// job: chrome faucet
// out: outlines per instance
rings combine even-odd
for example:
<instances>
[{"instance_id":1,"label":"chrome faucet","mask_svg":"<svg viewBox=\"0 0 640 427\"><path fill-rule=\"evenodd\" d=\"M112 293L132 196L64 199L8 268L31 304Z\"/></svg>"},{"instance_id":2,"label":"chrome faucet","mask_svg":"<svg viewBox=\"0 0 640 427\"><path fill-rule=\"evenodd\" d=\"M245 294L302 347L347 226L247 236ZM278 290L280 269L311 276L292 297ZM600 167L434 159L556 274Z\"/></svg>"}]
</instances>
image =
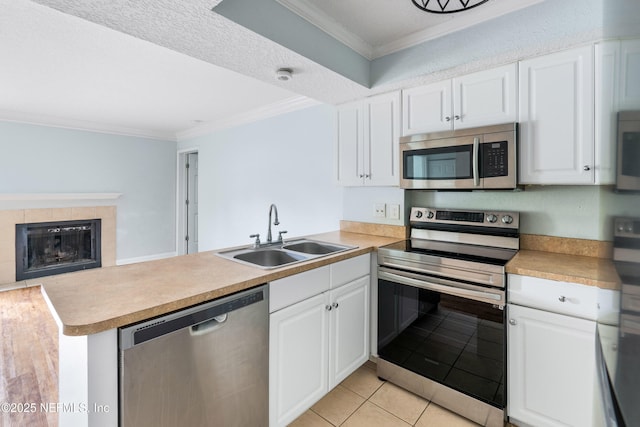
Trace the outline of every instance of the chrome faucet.
<instances>
[{"instance_id":1,"label":"chrome faucet","mask_svg":"<svg viewBox=\"0 0 640 427\"><path fill-rule=\"evenodd\" d=\"M271 204L269 209L268 230L266 242L271 244L272 240L271 222L272 216L272 212L275 211L275 218L273 224L275 226L279 225L278 213L277 208L275 204Z\"/></svg>"}]
</instances>

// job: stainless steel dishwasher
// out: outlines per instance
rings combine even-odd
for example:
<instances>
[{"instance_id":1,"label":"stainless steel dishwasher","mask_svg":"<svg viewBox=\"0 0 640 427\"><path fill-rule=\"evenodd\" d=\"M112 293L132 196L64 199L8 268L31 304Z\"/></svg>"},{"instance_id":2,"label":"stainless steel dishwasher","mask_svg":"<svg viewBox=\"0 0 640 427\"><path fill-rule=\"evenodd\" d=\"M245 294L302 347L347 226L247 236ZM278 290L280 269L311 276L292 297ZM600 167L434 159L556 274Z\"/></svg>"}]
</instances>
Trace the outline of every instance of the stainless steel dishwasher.
<instances>
[{"instance_id":1,"label":"stainless steel dishwasher","mask_svg":"<svg viewBox=\"0 0 640 427\"><path fill-rule=\"evenodd\" d=\"M268 426L268 286L258 287L141 323L119 329L120 405L120 427L162 426L168 427L179 426Z\"/></svg>"}]
</instances>

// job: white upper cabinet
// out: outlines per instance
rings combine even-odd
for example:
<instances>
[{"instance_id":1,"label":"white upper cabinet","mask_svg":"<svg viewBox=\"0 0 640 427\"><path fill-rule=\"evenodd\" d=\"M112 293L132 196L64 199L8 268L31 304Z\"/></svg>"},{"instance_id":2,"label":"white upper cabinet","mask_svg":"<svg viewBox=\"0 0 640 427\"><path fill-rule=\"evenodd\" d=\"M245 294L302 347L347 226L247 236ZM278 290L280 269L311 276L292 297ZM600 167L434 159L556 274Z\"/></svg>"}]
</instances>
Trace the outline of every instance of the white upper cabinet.
<instances>
[{"instance_id":1,"label":"white upper cabinet","mask_svg":"<svg viewBox=\"0 0 640 427\"><path fill-rule=\"evenodd\" d=\"M621 60L620 71L620 90L619 107L621 111L626 110L640 110L640 40L623 40L621 43L621 52L620 56Z\"/></svg>"},{"instance_id":2,"label":"white upper cabinet","mask_svg":"<svg viewBox=\"0 0 640 427\"><path fill-rule=\"evenodd\" d=\"M595 184L594 165L594 63L593 46L588 46L539 57L521 62L519 72L520 172L520 184Z\"/></svg>"},{"instance_id":3,"label":"white upper cabinet","mask_svg":"<svg viewBox=\"0 0 640 427\"><path fill-rule=\"evenodd\" d=\"M510 122L516 121L517 93L517 63L471 74L445 81L404 90L402 98L403 106L402 135L409 135L426 132L442 131Z\"/></svg>"},{"instance_id":4,"label":"white upper cabinet","mask_svg":"<svg viewBox=\"0 0 640 427\"><path fill-rule=\"evenodd\" d=\"M403 136L427 132L432 132L448 130L452 129L451 84L451 79L443 82L439 82L423 86L407 89L402 91L402 134Z\"/></svg>"},{"instance_id":5,"label":"white upper cabinet","mask_svg":"<svg viewBox=\"0 0 640 427\"><path fill-rule=\"evenodd\" d=\"M338 131L336 155L336 172L338 184L345 186L399 186L399 164L398 160L399 148L398 141L400 134L400 92L395 92L365 99L365 100L347 104L338 107Z\"/></svg>"},{"instance_id":6,"label":"white upper cabinet","mask_svg":"<svg viewBox=\"0 0 640 427\"><path fill-rule=\"evenodd\" d=\"M617 116L619 100L620 46L620 41L597 43L595 49L595 146L595 184L615 184L615 164L617 129Z\"/></svg>"}]
</instances>

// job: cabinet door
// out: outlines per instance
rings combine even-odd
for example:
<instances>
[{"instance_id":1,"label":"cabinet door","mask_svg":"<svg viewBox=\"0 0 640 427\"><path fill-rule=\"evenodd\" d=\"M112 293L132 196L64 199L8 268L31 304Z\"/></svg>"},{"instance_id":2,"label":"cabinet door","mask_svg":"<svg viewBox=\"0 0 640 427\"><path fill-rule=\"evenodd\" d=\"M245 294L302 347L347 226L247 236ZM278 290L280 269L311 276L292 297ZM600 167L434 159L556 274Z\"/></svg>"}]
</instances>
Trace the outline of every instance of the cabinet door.
<instances>
[{"instance_id":1,"label":"cabinet door","mask_svg":"<svg viewBox=\"0 0 640 427\"><path fill-rule=\"evenodd\" d=\"M640 109L640 79L637 77L640 76L640 40L625 40L621 42L621 56L620 79L620 110L636 110Z\"/></svg>"},{"instance_id":2,"label":"cabinet door","mask_svg":"<svg viewBox=\"0 0 640 427\"><path fill-rule=\"evenodd\" d=\"M370 276L366 276L330 292L329 300L332 307L330 318L330 334L331 338L329 352L329 389L333 388L369 359L369 298Z\"/></svg>"},{"instance_id":3,"label":"cabinet door","mask_svg":"<svg viewBox=\"0 0 640 427\"><path fill-rule=\"evenodd\" d=\"M328 301L327 292L273 313L270 317L269 388L270 426L285 426L294 420L328 392L328 312L326 306Z\"/></svg>"},{"instance_id":4,"label":"cabinet door","mask_svg":"<svg viewBox=\"0 0 640 427\"><path fill-rule=\"evenodd\" d=\"M524 184L594 184L594 148L593 119L594 115L593 76L593 45L561 52L520 62L519 79L520 165L520 182Z\"/></svg>"},{"instance_id":5,"label":"cabinet door","mask_svg":"<svg viewBox=\"0 0 640 427\"><path fill-rule=\"evenodd\" d=\"M508 414L512 422L538 426L576 426L585 427L594 425L594 405L596 373L595 360L595 322L509 304L508 309Z\"/></svg>"},{"instance_id":6,"label":"cabinet door","mask_svg":"<svg viewBox=\"0 0 640 427\"><path fill-rule=\"evenodd\" d=\"M364 142L365 185L380 186L399 186L399 165L398 158L399 152L400 100L399 92L372 97L365 101L365 108L364 121L365 125Z\"/></svg>"},{"instance_id":7,"label":"cabinet door","mask_svg":"<svg viewBox=\"0 0 640 427\"><path fill-rule=\"evenodd\" d=\"M617 134L617 114L618 110L620 43L619 41L596 43L595 50L595 130L595 184L615 184L615 177L616 142Z\"/></svg>"},{"instance_id":8,"label":"cabinet door","mask_svg":"<svg viewBox=\"0 0 640 427\"><path fill-rule=\"evenodd\" d=\"M456 129L512 122L517 120L516 110L517 106L517 63L479 72L453 79L453 122Z\"/></svg>"},{"instance_id":9,"label":"cabinet door","mask_svg":"<svg viewBox=\"0 0 640 427\"><path fill-rule=\"evenodd\" d=\"M453 129L452 109L451 98L451 80L445 81L403 90L402 95L402 136L426 132L442 131Z\"/></svg>"},{"instance_id":10,"label":"cabinet door","mask_svg":"<svg viewBox=\"0 0 640 427\"><path fill-rule=\"evenodd\" d=\"M338 133L336 141L336 157L335 161L336 173L336 177L339 184L346 186L359 186L363 184L363 162L364 158L363 149L364 140L363 133L363 112L362 103L358 102L343 105L338 108L337 115L337 127Z\"/></svg>"}]
</instances>

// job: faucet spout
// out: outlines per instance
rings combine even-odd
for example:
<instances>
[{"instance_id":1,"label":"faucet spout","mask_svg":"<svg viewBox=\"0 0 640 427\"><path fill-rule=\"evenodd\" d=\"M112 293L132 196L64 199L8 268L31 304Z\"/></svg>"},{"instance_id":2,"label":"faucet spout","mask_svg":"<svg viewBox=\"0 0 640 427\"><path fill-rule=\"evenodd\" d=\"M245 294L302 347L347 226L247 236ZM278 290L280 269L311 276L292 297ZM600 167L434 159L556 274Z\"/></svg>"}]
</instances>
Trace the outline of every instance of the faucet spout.
<instances>
[{"instance_id":1,"label":"faucet spout","mask_svg":"<svg viewBox=\"0 0 640 427\"><path fill-rule=\"evenodd\" d=\"M267 239L267 243L271 243L272 241L271 220L272 222L272 212L276 213L275 214L275 218L273 224L275 226L279 225L278 213L277 208L275 204L271 204L269 209L268 228Z\"/></svg>"}]
</instances>

